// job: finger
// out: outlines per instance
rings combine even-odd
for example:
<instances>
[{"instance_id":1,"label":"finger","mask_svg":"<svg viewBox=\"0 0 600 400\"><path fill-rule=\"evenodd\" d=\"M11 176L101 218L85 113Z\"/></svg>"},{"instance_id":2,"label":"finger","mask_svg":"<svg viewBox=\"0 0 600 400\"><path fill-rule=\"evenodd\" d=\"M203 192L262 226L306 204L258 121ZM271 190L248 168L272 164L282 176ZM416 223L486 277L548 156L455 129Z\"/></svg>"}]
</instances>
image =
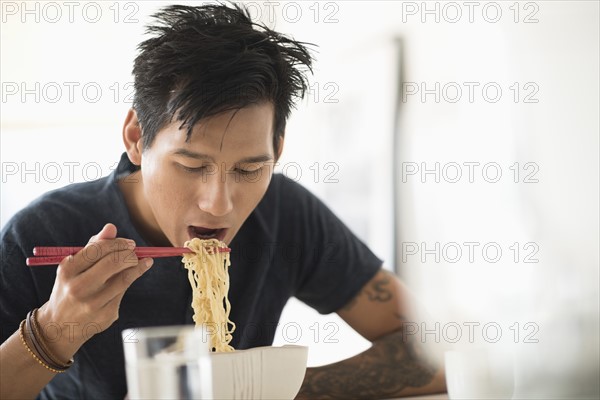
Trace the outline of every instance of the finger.
<instances>
[{"instance_id":1,"label":"finger","mask_svg":"<svg viewBox=\"0 0 600 400\"><path fill-rule=\"evenodd\" d=\"M132 249L128 249L110 253L92 266L84 271L74 278L73 284L79 286L86 288L87 295L93 295L98 291L113 277L125 270L137 266L140 261Z\"/></svg>"},{"instance_id":2,"label":"finger","mask_svg":"<svg viewBox=\"0 0 600 400\"><path fill-rule=\"evenodd\" d=\"M71 255L64 258L59 265L57 271L57 275L71 275L81 271L77 264L78 260L73 256L75 255ZM114 237L116 237L116 227L112 224L105 224L104 226L98 234L92 236L89 240L86 248L92 243L97 242L101 238L106 238L114 233Z\"/></svg>"},{"instance_id":3,"label":"finger","mask_svg":"<svg viewBox=\"0 0 600 400\"><path fill-rule=\"evenodd\" d=\"M59 264L62 273L68 276L75 276L82 273L105 258L114 262L118 262L119 256L115 255L116 252L127 251L132 254L136 243L128 239L118 238L116 239L99 239L86 245L81 251L74 255L66 258Z\"/></svg>"},{"instance_id":4,"label":"finger","mask_svg":"<svg viewBox=\"0 0 600 400\"><path fill-rule=\"evenodd\" d=\"M82 273L74 276L58 277L65 283L69 296L78 301L89 302L91 298L95 297L99 291L101 291L106 283L114 273L112 271L118 271L117 274L121 271L134 267L138 264L138 260L136 256L130 257L131 252L127 251L121 251L105 257ZM115 263L114 257L120 257Z\"/></svg>"},{"instance_id":5,"label":"finger","mask_svg":"<svg viewBox=\"0 0 600 400\"><path fill-rule=\"evenodd\" d=\"M123 293L119 296L116 296L104 305L98 305L99 303L95 301L94 303L88 305L94 316L94 321L85 325L96 326L98 327L94 333L98 333L107 329L118 319L118 314L121 301L123 297ZM88 332L88 338L91 337Z\"/></svg>"},{"instance_id":6,"label":"finger","mask_svg":"<svg viewBox=\"0 0 600 400\"><path fill-rule=\"evenodd\" d=\"M99 233L91 237L87 244L91 243L104 239L112 239L116 238L117 230L116 226L111 223L109 223L104 225L104 226Z\"/></svg>"},{"instance_id":7,"label":"finger","mask_svg":"<svg viewBox=\"0 0 600 400\"><path fill-rule=\"evenodd\" d=\"M106 224L98 233L94 235L88 240L88 244L93 243L99 240L103 239L107 239L116 238L116 226L115 228L113 224Z\"/></svg>"},{"instance_id":8,"label":"finger","mask_svg":"<svg viewBox=\"0 0 600 400\"><path fill-rule=\"evenodd\" d=\"M106 307L116 296L122 296L131 285L136 280L152 267L154 259L150 258L143 258L135 267L128 268L113 276L108 280L104 286L95 296L94 301L98 301L98 306Z\"/></svg>"}]
</instances>

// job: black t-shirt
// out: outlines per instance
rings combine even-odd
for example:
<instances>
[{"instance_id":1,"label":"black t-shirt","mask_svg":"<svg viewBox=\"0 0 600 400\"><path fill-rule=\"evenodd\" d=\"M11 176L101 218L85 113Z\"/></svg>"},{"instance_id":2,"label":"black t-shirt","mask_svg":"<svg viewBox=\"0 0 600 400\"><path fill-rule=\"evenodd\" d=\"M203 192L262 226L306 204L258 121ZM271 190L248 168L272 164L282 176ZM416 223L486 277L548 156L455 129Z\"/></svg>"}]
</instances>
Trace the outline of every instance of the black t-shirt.
<instances>
[{"instance_id":1,"label":"black t-shirt","mask_svg":"<svg viewBox=\"0 0 600 400\"><path fill-rule=\"evenodd\" d=\"M280 174L275 173L265 195L231 243L230 292L231 311L230 318L237 326L231 343L237 350L272 344L277 324L284 306L290 297L294 296L323 314L334 312L348 302L377 271L382 263L325 205L300 185ZM1 231L2 255L0 274L1 337L2 343L15 332L28 311L45 303L51 294L56 273L56 266L26 267L25 258L32 255L33 246L82 246L107 223L116 224L119 237L131 238L140 246L148 246L133 225L116 180L131 173L134 168L124 153L117 169L108 177L91 182L74 184L45 194L13 217ZM155 258L155 265L128 289L121 303L118 320L111 327L89 339L75 355L75 364L66 372L58 375L41 391L40 398L123 398L127 392L125 376L121 331L127 328L192 324L191 288L180 257Z\"/></svg>"}]
</instances>

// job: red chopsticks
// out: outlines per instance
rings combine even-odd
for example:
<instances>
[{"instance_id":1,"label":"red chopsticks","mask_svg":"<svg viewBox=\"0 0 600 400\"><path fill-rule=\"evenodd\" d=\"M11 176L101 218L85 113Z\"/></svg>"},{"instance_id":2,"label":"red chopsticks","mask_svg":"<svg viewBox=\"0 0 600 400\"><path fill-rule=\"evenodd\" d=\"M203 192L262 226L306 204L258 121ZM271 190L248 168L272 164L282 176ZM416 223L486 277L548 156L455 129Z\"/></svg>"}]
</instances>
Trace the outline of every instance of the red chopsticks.
<instances>
[{"instance_id":1,"label":"red chopsticks","mask_svg":"<svg viewBox=\"0 0 600 400\"><path fill-rule=\"evenodd\" d=\"M85 247L34 247L33 252L35 257L28 257L25 263L29 266L56 265L60 263L65 257L76 254ZM154 258L180 256L186 253L192 253L193 251L186 247L135 247L134 252L138 258ZM89 247L90 257L98 257L97 248ZM216 248L217 252L229 252L232 250L227 247Z\"/></svg>"}]
</instances>

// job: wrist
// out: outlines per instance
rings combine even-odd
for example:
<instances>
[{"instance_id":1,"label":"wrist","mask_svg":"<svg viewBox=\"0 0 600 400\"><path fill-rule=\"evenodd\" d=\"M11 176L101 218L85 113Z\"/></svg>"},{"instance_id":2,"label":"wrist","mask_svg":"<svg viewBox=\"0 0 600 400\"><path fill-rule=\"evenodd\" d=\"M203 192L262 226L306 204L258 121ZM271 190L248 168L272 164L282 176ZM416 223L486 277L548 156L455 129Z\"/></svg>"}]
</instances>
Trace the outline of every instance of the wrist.
<instances>
[{"instance_id":1,"label":"wrist","mask_svg":"<svg viewBox=\"0 0 600 400\"><path fill-rule=\"evenodd\" d=\"M37 310L36 318L39 329L39 333L52 353L63 362L68 362L83 344L84 342L76 331L76 324L64 323L53 316L46 304Z\"/></svg>"}]
</instances>

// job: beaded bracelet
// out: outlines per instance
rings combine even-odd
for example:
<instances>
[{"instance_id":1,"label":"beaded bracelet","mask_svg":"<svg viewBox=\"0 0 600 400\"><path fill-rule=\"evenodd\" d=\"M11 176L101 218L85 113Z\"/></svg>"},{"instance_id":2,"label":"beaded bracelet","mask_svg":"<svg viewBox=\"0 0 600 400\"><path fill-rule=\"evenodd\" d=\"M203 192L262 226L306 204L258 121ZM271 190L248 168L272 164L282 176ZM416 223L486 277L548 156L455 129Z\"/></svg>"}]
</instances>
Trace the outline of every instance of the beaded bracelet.
<instances>
[{"instance_id":1,"label":"beaded bracelet","mask_svg":"<svg viewBox=\"0 0 600 400\"><path fill-rule=\"evenodd\" d=\"M44 353L37 341L30 325L30 313L28 313L26 317L25 322L24 331L30 345L33 345L32 351L34 351L40 359L45 364L55 369L60 369L60 366L55 365L54 363L50 361L45 357L44 358Z\"/></svg>"},{"instance_id":2,"label":"beaded bracelet","mask_svg":"<svg viewBox=\"0 0 600 400\"><path fill-rule=\"evenodd\" d=\"M62 363L50 350L44 339L45 339L36 317L38 309L36 308L27 315L26 325L31 328L30 332L31 336L30 338L39 354L49 366L59 369L67 369L73 364L74 360L70 359L67 363Z\"/></svg>"},{"instance_id":3,"label":"beaded bracelet","mask_svg":"<svg viewBox=\"0 0 600 400\"><path fill-rule=\"evenodd\" d=\"M52 372L57 373L62 373L66 371L66 369L61 370L53 368L46 364L35 355L37 354L34 353L26 342L24 336L23 331L25 323L25 320L23 320L20 325L19 328L19 335L22 342L25 347L31 356L41 365Z\"/></svg>"}]
</instances>

